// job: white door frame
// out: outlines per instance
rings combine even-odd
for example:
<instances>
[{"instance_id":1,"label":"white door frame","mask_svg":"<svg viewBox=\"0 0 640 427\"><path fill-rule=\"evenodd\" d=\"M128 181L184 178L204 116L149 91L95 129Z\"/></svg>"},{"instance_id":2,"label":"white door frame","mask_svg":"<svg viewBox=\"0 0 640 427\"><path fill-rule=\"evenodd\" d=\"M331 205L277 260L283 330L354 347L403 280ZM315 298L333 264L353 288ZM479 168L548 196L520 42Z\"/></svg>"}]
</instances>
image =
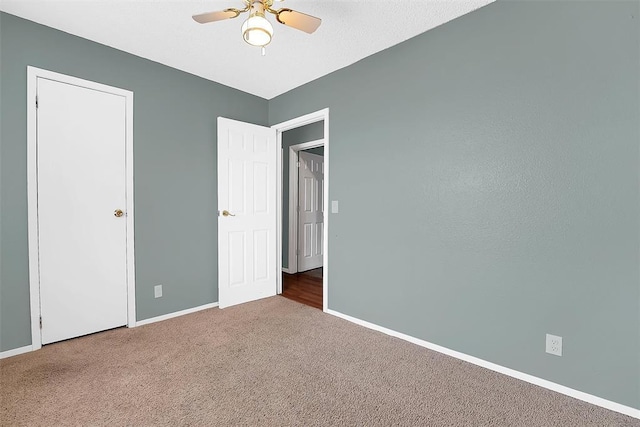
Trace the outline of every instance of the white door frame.
<instances>
[{"instance_id":1,"label":"white door frame","mask_svg":"<svg viewBox=\"0 0 640 427\"><path fill-rule=\"evenodd\" d=\"M289 209L288 258L288 268L282 270L288 273L293 274L298 272L298 259L297 255L298 243L298 212L297 208L298 202L298 192L299 184L298 173L299 152L301 151L324 146L324 139L293 145L289 147ZM326 217L326 210L323 215Z\"/></svg>"},{"instance_id":2,"label":"white door frame","mask_svg":"<svg viewBox=\"0 0 640 427\"><path fill-rule=\"evenodd\" d=\"M277 169L281 172L278 174L277 191L277 222L278 226L277 233L277 270L278 274L277 291L278 294L282 293L282 199L282 132L320 121L324 121L324 177L323 200L323 209L325 213L324 219L323 242L323 310L325 313L328 309L328 277L329 265L328 261L329 233L329 140L329 107L321 110L271 126L276 130L277 143L280 153L278 160Z\"/></svg>"},{"instance_id":3,"label":"white door frame","mask_svg":"<svg viewBox=\"0 0 640 427\"><path fill-rule=\"evenodd\" d=\"M136 327L135 294L134 224L133 181L133 92L33 67L28 65L27 70L27 180L28 202L28 240L31 329L32 350L41 349L42 343L39 320L40 316L40 275L39 268L37 188L37 111L36 107L37 85L37 78L47 79L124 97L126 101L126 145L125 152L126 186L126 250L127 272L127 327Z\"/></svg>"}]
</instances>

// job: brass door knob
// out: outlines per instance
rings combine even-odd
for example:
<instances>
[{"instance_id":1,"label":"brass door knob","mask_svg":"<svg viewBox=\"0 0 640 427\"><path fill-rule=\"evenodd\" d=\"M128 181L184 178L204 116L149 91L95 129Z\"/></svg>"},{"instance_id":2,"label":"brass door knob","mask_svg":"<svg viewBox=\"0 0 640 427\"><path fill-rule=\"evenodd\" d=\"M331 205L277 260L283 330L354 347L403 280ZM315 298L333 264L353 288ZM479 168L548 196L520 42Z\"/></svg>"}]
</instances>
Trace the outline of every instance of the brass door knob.
<instances>
[{"instance_id":1,"label":"brass door knob","mask_svg":"<svg viewBox=\"0 0 640 427\"><path fill-rule=\"evenodd\" d=\"M122 217L124 214L122 210L118 209L114 211L114 216L120 218L118 217Z\"/></svg>"},{"instance_id":2,"label":"brass door knob","mask_svg":"<svg viewBox=\"0 0 640 427\"><path fill-rule=\"evenodd\" d=\"M223 210L222 215L226 217L229 216L235 216L235 215L230 213L229 211L225 210Z\"/></svg>"}]
</instances>

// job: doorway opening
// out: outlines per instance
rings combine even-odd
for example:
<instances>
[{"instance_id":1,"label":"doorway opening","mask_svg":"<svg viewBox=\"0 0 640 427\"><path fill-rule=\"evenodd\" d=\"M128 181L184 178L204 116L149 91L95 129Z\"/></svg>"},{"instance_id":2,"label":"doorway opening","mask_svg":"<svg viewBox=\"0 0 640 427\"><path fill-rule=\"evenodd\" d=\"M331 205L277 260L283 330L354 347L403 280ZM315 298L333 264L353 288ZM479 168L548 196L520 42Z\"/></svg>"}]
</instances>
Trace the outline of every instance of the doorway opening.
<instances>
[{"instance_id":1,"label":"doorway opening","mask_svg":"<svg viewBox=\"0 0 640 427\"><path fill-rule=\"evenodd\" d=\"M323 122L317 122L283 133L283 149L288 145L289 157L289 186L288 197L283 197L283 210L288 209L288 235L285 240L286 229L283 223L283 241L288 240L288 251L287 270L283 270L283 296L317 308L322 308L323 244L324 212L323 206L324 156ZM318 137L322 139L290 145L292 142Z\"/></svg>"},{"instance_id":2,"label":"doorway opening","mask_svg":"<svg viewBox=\"0 0 640 427\"><path fill-rule=\"evenodd\" d=\"M282 148L281 157L282 179L280 188L281 200L281 246L282 278L278 291L282 296L319 309L327 310L327 278L328 220L327 216L328 178L328 109L275 126L278 130L278 144Z\"/></svg>"}]
</instances>

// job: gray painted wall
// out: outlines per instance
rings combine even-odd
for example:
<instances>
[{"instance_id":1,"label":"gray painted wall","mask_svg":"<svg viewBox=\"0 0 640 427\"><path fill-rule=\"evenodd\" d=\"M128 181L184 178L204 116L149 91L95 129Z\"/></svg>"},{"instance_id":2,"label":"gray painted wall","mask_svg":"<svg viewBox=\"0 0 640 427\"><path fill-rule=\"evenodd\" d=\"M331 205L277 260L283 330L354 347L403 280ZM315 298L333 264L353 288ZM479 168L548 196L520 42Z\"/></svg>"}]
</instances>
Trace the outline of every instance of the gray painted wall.
<instances>
[{"instance_id":1,"label":"gray painted wall","mask_svg":"<svg viewBox=\"0 0 640 427\"><path fill-rule=\"evenodd\" d=\"M306 153L314 154L322 156L324 156L324 147L315 147L317 148L313 148L305 150L300 150L303 151Z\"/></svg>"},{"instance_id":2,"label":"gray painted wall","mask_svg":"<svg viewBox=\"0 0 640 427\"><path fill-rule=\"evenodd\" d=\"M477 357L640 409L639 145L640 3L635 2L498 2L269 101L270 124L330 107L330 200L340 200L340 213L330 216L329 308ZM563 357L544 354L545 332L565 337Z\"/></svg>"},{"instance_id":3,"label":"gray painted wall","mask_svg":"<svg viewBox=\"0 0 640 427\"><path fill-rule=\"evenodd\" d=\"M288 256L289 246L288 242L289 218L289 146L322 139L324 136L324 121L320 121L287 131L282 134L283 158L283 203L282 214L283 218L282 261L284 268L288 268ZM323 155L324 147L318 147L314 149L304 150L315 154Z\"/></svg>"},{"instance_id":4,"label":"gray painted wall","mask_svg":"<svg viewBox=\"0 0 640 427\"><path fill-rule=\"evenodd\" d=\"M140 320L217 301L217 248L216 117L221 116L266 125L268 106L265 100L111 48L2 13L0 17L1 104L1 225L0 258L2 265L0 276L0 352L30 344L29 288L28 281L26 155L26 66L30 65L134 91L135 244L136 254L136 286L137 316ZM154 299L152 287L163 283L163 298Z\"/></svg>"}]
</instances>

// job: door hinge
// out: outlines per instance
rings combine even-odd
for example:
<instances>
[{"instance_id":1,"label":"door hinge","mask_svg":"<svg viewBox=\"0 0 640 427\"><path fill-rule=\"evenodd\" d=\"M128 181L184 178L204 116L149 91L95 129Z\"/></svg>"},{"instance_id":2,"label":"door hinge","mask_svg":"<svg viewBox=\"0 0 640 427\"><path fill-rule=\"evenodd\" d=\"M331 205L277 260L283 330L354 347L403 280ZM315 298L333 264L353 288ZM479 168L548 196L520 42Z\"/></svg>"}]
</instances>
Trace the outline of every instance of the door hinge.
<instances>
[{"instance_id":1,"label":"door hinge","mask_svg":"<svg viewBox=\"0 0 640 427\"><path fill-rule=\"evenodd\" d=\"M42 328L42 316L40 316L39 319L39 326L41 330Z\"/></svg>"},{"instance_id":2,"label":"door hinge","mask_svg":"<svg viewBox=\"0 0 640 427\"><path fill-rule=\"evenodd\" d=\"M36 108L39 108L39 102L37 94L36 97L35 102Z\"/></svg>"}]
</instances>

